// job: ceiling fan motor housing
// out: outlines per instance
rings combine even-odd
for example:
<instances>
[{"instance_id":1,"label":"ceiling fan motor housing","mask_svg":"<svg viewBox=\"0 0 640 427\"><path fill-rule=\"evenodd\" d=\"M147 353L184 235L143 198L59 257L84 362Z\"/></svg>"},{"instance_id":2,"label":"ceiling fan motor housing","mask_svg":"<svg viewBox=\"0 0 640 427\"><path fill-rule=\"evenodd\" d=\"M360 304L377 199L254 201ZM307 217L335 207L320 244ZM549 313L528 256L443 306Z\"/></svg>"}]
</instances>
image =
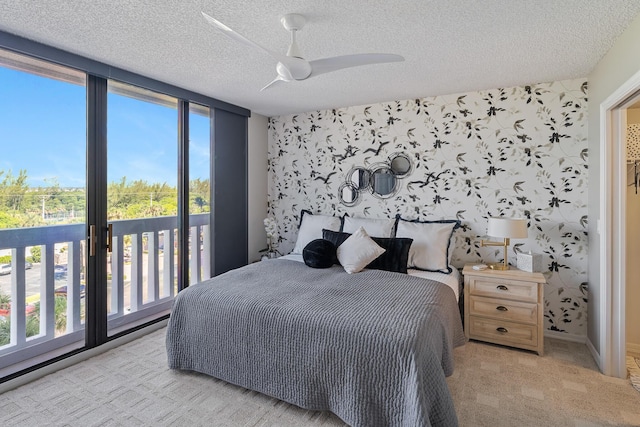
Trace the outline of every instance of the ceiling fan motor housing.
<instances>
[{"instance_id":1,"label":"ceiling fan motor housing","mask_svg":"<svg viewBox=\"0 0 640 427\"><path fill-rule=\"evenodd\" d=\"M299 14L290 13L285 15L281 18L281 22L285 29L289 31L297 31L301 30L304 26L306 22L306 18Z\"/></svg>"}]
</instances>

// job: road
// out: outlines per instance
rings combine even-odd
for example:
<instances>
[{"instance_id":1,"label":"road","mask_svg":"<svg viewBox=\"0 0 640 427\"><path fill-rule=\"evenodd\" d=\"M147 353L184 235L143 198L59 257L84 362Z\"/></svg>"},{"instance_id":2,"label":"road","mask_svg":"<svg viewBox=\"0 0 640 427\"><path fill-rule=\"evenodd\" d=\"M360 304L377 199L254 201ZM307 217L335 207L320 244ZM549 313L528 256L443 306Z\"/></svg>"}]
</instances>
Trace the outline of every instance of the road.
<instances>
[{"instance_id":1,"label":"road","mask_svg":"<svg viewBox=\"0 0 640 427\"><path fill-rule=\"evenodd\" d=\"M29 296L40 296L41 268L41 264L33 264L32 268L25 271L26 289L26 297L29 303ZM124 283L124 287L123 291L124 295L125 306L129 306L130 302L131 264L125 262L123 266ZM149 297L147 279L148 272L146 266L148 265L146 252L143 256L142 281L143 279L142 292L144 302L148 302ZM11 295L11 275L2 275L0 278L0 294L5 295ZM64 278L55 279L55 289L69 284L66 274ZM159 268L158 274L159 282L162 283L163 279L163 258L161 253L158 264ZM110 279L107 284L107 291L108 307L110 307L111 285ZM160 297L164 297L162 290L164 286L160 285ZM176 279L177 271L174 271L174 282ZM36 297L31 300L37 300L40 299Z\"/></svg>"},{"instance_id":2,"label":"road","mask_svg":"<svg viewBox=\"0 0 640 427\"><path fill-rule=\"evenodd\" d=\"M32 268L25 271L26 289L26 297L32 296L40 293L41 272L40 268L41 264L34 264ZM0 276L0 293L4 295L11 295L11 275ZM67 278L65 277L55 280L55 288L62 286L67 285Z\"/></svg>"}]
</instances>

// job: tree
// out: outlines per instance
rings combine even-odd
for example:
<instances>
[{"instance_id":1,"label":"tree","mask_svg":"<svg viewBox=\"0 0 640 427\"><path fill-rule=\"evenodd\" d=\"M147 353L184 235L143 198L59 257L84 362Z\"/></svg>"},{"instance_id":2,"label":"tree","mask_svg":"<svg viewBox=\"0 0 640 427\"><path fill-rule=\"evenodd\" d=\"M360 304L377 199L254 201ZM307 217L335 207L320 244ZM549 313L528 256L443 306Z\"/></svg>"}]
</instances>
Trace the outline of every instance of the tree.
<instances>
[{"instance_id":1,"label":"tree","mask_svg":"<svg viewBox=\"0 0 640 427\"><path fill-rule=\"evenodd\" d=\"M40 263L41 261L41 246L33 246L30 251L31 253L31 258L33 263Z\"/></svg>"},{"instance_id":2,"label":"tree","mask_svg":"<svg viewBox=\"0 0 640 427\"><path fill-rule=\"evenodd\" d=\"M21 222L19 217L17 215L6 212L0 211L0 229L9 228L17 228L21 226Z\"/></svg>"},{"instance_id":3,"label":"tree","mask_svg":"<svg viewBox=\"0 0 640 427\"><path fill-rule=\"evenodd\" d=\"M209 212L210 188L209 181L208 179L204 180L198 178L190 181L190 213L202 213Z\"/></svg>"},{"instance_id":4,"label":"tree","mask_svg":"<svg viewBox=\"0 0 640 427\"><path fill-rule=\"evenodd\" d=\"M20 211L24 197L29 188L27 184L27 174L26 170L21 169L17 177L14 177L11 170L5 171L4 170L0 171L0 195L1 199L0 203L4 206L5 210Z\"/></svg>"}]
</instances>

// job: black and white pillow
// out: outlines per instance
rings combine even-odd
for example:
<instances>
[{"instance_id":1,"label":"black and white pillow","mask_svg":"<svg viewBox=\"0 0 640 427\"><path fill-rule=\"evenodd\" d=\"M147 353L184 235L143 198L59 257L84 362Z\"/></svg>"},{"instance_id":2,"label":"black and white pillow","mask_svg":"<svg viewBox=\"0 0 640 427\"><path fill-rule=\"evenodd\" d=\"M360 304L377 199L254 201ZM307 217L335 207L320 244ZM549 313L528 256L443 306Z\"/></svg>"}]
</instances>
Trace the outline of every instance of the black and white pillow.
<instances>
[{"instance_id":1,"label":"black and white pillow","mask_svg":"<svg viewBox=\"0 0 640 427\"><path fill-rule=\"evenodd\" d=\"M439 220L429 221L405 220L398 215L396 218L396 237L412 238L413 240L409 254L408 267L428 271L447 273L452 273L452 268L450 262L452 249L451 246L451 240L453 233L461 224L459 220Z\"/></svg>"},{"instance_id":2,"label":"black and white pillow","mask_svg":"<svg viewBox=\"0 0 640 427\"><path fill-rule=\"evenodd\" d=\"M395 220L393 219L374 219L349 217L346 214L343 219L343 225L341 231L352 234L360 227L363 227L369 236L374 237L381 237L385 238L394 237L393 232L394 232Z\"/></svg>"},{"instance_id":3,"label":"black and white pillow","mask_svg":"<svg viewBox=\"0 0 640 427\"><path fill-rule=\"evenodd\" d=\"M377 269L394 272L407 273L408 258L411 245L413 240L409 238L384 238L372 237L372 240L386 251L367 265L366 268ZM338 232L324 229L323 232L323 238L332 242L337 248L352 235L350 233Z\"/></svg>"},{"instance_id":4,"label":"black and white pillow","mask_svg":"<svg viewBox=\"0 0 640 427\"><path fill-rule=\"evenodd\" d=\"M385 252L385 249L379 246L366 232L362 226L356 232L352 234L337 248L336 252L338 260L348 274L358 273Z\"/></svg>"},{"instance_id":5,"label":"black and white pillow","mask_svg":"<svg viewBox=\"0 0 640 427\"><path fill-rule=\"evenodd\" d=\"M315 215L306 209L301 212L301 219L296 243L292 253L297 254L302 254L303 250L308 243L316 239L322 239L322 229L328 229L336 231L340 230L342 223L342 219L339 217L324 215Z\"/></svg>"}]
</instances>

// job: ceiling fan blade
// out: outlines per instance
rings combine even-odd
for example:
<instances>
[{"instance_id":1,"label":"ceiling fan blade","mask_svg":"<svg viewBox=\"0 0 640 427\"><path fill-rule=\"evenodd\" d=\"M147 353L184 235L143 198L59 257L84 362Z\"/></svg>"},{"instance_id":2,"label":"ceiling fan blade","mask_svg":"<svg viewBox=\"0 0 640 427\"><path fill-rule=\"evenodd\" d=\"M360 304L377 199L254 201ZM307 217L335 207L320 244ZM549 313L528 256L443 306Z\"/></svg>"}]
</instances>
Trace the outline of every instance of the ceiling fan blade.
<instances>
[{"instance_id":1,"label":"ceiling fan blade","mask_svg":"<svg viewBox=\"0 0 640 427\"><path fill-rule=\"evenodd\" d=\"M264 91L266 89L279 82L284 82L287 80L284 80L279 74L276 78L261 89L260 90L260 91Z\"/></svg>"},{"instance_id":2,"label":"ceiling fan blade","mask_svg":"<svg viewBox=\"0 0 640 427\"><path fill-rule=\"evenodd\" d=\"M380 63L400 62L404 61L404 57L394 54L375 54L356 54L326 58L310 61L311 71L310 77L347 68Z\"/></svg>"},{"instance_id":3,"label":"ceiling fan blade","mask_svg":"<svg viewBox=\"0 0 640 427\"><path fill-rule=\"evenodd\" d=\"M204 18L212 25L222 32L223 34L232 39L246 45L263 51L271 56L278 61L288 66L290 58L285 55L274 52L250 40L204 12L201 12Z\"/></svg>"}]
</instances>

